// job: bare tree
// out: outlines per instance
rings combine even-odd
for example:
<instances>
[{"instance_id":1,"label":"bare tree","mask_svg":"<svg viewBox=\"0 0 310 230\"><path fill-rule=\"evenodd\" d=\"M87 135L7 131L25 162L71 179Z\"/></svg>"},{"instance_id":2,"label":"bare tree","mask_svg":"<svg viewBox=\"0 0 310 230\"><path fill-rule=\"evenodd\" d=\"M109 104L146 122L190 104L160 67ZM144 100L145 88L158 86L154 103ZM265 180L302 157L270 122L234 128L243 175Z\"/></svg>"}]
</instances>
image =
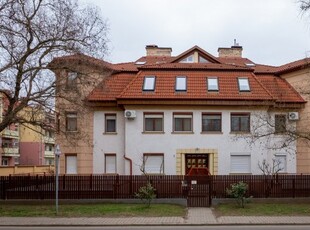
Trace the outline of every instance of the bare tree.
<instances>
[{"instance_id":1,"label":"bare tree","mask_svg":"<svg viewBox=\"0 0 310 230\"><path fill-rule=\"evenodd\" d=\"M40 120L34 119L38 116L28 116L32 119L26 119L21 112L25 108L29 106L33 108L33 113L36 113L35 108L47 110L54 107L56 94L55 95L56 83L56 79L50 70L48 65L54 58L69 54L82 53L101 58L106 54L107 48L107 33L108 29L106 21L102 18L97 8L93 7L87 7L83 8L78 5L77 0L0 0L0 51L1 55L0 64L0 92L3 100L7 103L4 109L3 119L0 122L0 132L13 123L21 123L35 125L42 125ZM53 71L59 67L54 63Z\"/></svg>"}]
</instances>

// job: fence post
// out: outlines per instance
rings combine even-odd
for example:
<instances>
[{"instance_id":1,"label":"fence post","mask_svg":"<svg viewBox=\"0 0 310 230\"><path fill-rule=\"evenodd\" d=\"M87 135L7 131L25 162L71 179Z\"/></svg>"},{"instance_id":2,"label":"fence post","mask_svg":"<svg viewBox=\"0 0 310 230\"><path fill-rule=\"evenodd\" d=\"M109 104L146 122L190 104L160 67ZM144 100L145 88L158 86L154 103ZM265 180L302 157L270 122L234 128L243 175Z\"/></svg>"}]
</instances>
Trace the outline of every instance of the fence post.
<instances>
[{"instance_id":1,"label":"fence post","mask_svg":"<svg viewBox=\"0 0 310 230\"><path fill-rule=\"evenodd\" d=\"M291 179L293 180L292 183L293 181L292 185L293 183L292 187L293 185L293 198L295 198L295 178Z\"/></svg>"}]
</instances>

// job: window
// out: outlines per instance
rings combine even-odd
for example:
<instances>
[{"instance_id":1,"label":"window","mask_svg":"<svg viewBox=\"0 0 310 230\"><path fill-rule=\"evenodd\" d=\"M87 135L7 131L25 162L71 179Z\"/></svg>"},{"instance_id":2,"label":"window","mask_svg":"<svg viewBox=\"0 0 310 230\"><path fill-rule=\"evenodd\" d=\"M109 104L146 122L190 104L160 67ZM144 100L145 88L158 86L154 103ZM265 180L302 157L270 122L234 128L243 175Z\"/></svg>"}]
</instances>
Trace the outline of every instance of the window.
<instances>
[{"instance_id":1,"label":"window","mask_svg":"<svg viewBox=\"0 0 310 230\"><path fill-rule=\"evenodd\" d=\"M249 153L231 153L231 157L230 172L233 173L251 173L251 157Z\"/></svg>"},{"instance_id":2,"label":"window","mask_svg":"<svg viewBox=\"0 0 310 230\"><path fill-rule=\"evenodd\" d=\"M66 158L66 174L77 174L77 156L75 155L67 155Z\"/></svg>"},{"instance_id":3,"label":"window","mask_svg":"<svg viewBox=\"0 0 310 230\"><path fill-rule=\"evenodd\" d=\"M164 172L164 154L144 154L143 156L143 160L144 172L148 174L163 174Z\"/></svg>"},{"instance_id":4,"label":"window","mask_svg":"<svg viewBox=\"0 0 310 230\"><path fill-rule=\"evenodd\" d=\"M175 90L178 91L186 91L187 89L187 87L186 76L178 76L176 77L176 81Z\"/></svg>"},{"instance_id":5,"label":"window","mask_svg":"<svg viewBox=\"0 0 310 230\"><path fill-rule=\"evenodd\" d=\"M143 91L154 91L155 89L155 76L145 76L144 78Z\"/></svg>"},{"instance_id":6,"label":"window","mask_svg":"<svg viewBox=\"0 0 310 230\"><path fill-rule=\"evenodd\" d=\"M2 166L8 166L9 164L9 160L6 158L2 158Z\"/></svg>"},{"instance_id":7,"label":"window","mask_svg":"<svg viewBox=\"0 0 310 230\"><path fill-rule=\"evenodd\" d=\"M199 56L199 63L209 63L209 61L203 57L201 56Z\"/></svg>"},{"instance_id":8,"label":"window","mask_svg":"<svg viewBox=\"0 0 310 230\"><path fill-rule=\"evenodd\" d=\"M286 130L286 115L275 115L275 133L284 133Z\"/></svg>"},{"instance_id":9,"label":"window","mask_svg":"<svg viewBox=\"0 0 310 230\"><path fill-rule=\"evenodd\" d=\"M70 112L66 113L66 131L73 132L73 131L77 131L77 113L75 112Z\"/></svg>"},{"instance_id":10,"label":"window","mask_svg":"<svg viewBox=\"0 0 310 230\"><path fill-rule=\"evenodd\" d=\"M105 154L105 173L113 173L115 174L117 172L116 167L116 154Z\"/></svg>"},{"instance_id":11,"label":"window","mask_svg":"<svg viewBox=\"0 0 310 230\"><path fill-rule=\"evenodd\" d=\"M174 119L173 125L174 123L173 131L176 132L191 132L192 130L192 119L193 115L191 114L185 113L187 114L181 114L175 113L177 114L173 114L173 121Z\"/></svg>"},{"instance_id":12,"label":"window","mask_svg":"<svg viewBox=\"0 0 310 230\"><path fill-rule=\"evenodd\" d=\"M202 132L214 131L221 132L221 114L215 114L209 113L211 114L202 114Z\"/></svg>"},{"instance_id":13,"label":"window","mask_svg":"<svg viewBox=\"0 0 310 230\"><path fill-rule=\"evenodd\" d=\"M77 85L77 80L78 76L77 72L68 72L66 86L68 88L75 88Z\"/></svg>"},{"instance_id":14,"label":"window","mask_svg":"<svg viewBox=\"0 0 310 230\"><path fill-rule=\"evenodd\" d=\"M106 114L105 117L105 133L115 133L116 131L116 114Z\"/></svg>"},{"instance_id":15,"label":"window","mask_svg":"<svg viewBox=\"0 0 310 230\"><path fill-rule=\"evenodd\" d=\"M46 158L45 161L45 165L54 165L54 161L55 160L51 159Z\"/></svg>"},{"instance_id":16,"label":"window","mask_svg":"<svg viewBox=\"0 0 310 230\"><path fill-rule=\"evenodd\" d=\"M231 132L250 132L250 114L231 114Z\"/></svg>"},{"instance_id":17,"label":"window","mask_svg":"<svg viewBox=\"0 0 310 230\"><path fill-rule=\"evenodd\" d=\"M215 77L211 78L207 78L207 83L208 91L217 91L219 90L218 83L218 79Z\"/></svg>"},{"instance_id":18,"label":"window","mask_svg":"<svg viewBox=\"0 0 310 230\"><path fill-rule=\"evenodd\" d=\"M245 91L250 91L250 87L248 78L238 78L238 82L239 90L240 92Z\"/></svg>"},{"instance_id":19,"label":"window","mask_svg":"<svg viewBox=\"0 0 310 230\"><path fill-rule=\"evenodd\" d=\"M194 61L194 55L191 55L181 60L180 63L193 63Z\"/></svg>"},{"instance_id":20,"label":"window","mask_svg":"<svg viewBox=\"0 0 310 230\"><path fill-rule=\"evenodd\" d=\"M164 117L163 113L145 113L144 116L144 131L147 132L163 132L163 117Z\"/></svg>"},{"instance_id":21,"label":"window","mask_svg":"<svg viewBox=\"0 0 310 230\"><path fill-rule=\"evenodd\" d=\"M286 155L284 154L276 154L274 159L275 169L277 171L281 173L287 172L287 164Z\"/></svg>"}]
</instances>

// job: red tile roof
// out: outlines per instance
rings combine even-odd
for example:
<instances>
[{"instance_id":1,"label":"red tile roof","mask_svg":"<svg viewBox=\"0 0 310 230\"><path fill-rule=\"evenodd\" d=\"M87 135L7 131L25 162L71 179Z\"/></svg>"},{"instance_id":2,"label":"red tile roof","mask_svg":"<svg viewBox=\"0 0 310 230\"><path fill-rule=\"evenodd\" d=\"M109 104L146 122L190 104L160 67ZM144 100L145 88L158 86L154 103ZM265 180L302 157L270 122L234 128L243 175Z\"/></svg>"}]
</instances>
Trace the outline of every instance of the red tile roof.
<instances>
[{"instance_id":1,"label":"red tile roof","mask_svg":"<svg viewBox=\"0 0 310 230\"><path fill-rule=\"evenodd\" d=\"M214 73L213 71L163 71L146 71L140 72L130 83L118 98L127 99L192 99L215 100L269 100L273 100L273 98L265 88L261 84L251 72L218 72ZM156 75L156 88L154 92L146 92L142 90L144 77L148 75ZM176 76L187 76L187 92L175 92L175 80ZM218 77L219 83L219 92L207 92L206 77ZM239 92L237 78L239 77L248 77L250 84L251 92Z\"/></svg>"},{"instance_id":2,"label":"red tile roof","mask_svg":"<svg viewBox=\"0 0 310 230\"><path fill-rule=\"evenodd\" d=\"M121 73L117 74L113 74L105 79L89 94L88 99L90 101L115 101L116 97L120 95L124 89L132 80L135 76L135 74L125 73Z\"/></svg>"},{"instance_id":3,"label":"red tile roof","mask_svg":"<svg viewBox=\"0 0 310 230\"><path fill-rule=\"evenodd\" d=\"M277 74L282 74L297 70L310 66L310 58L305 58L300 60L299 60L283 65L278 68Z\"/></svg>"}]
</instances>

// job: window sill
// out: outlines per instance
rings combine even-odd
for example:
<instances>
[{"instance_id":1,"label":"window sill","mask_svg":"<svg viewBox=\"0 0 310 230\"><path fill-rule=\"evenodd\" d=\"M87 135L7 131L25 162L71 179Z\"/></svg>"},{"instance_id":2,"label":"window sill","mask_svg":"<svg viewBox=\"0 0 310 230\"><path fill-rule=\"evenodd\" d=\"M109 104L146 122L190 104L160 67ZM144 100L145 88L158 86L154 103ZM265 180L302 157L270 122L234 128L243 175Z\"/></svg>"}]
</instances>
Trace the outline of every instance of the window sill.
<instances>
[{"instance_id":1,"label":"window sill","mask_svg":"<svg viewBox=\"0 0 310 230\"><path fill-rule=\"evenodd\" d=\"M104 132L103 135L117 135L117 132Z\"/></svg>"},{"instance_id":2,"label":"window sill","mask_svg":"<svg viewBox=\"0 0 310 230\"><path fill-rule=\"evenodd\" d=\"M229 175L252 175L252 173L245 173L239 172L241 173L229 173Z\"/></svg>"},{"instance_id":3,"label":"window sill","mask_svg":"<svg viewBox=\"0 0 310 230\"><path fill-rule=\"evenodd\" d=\"M142 132L142 134L165 134L165 132L163 131L146 131Z\"/></svg>"},{"instance_id":4,"label":"window sill","mask_svg":"<svg viewBox=\"0 0 310 230\"><path fill-rule=\"evenodd\" d=\"M201 134L218 134L219 135L224 133L220 131L219 131L202 131Z\"/></svg>"},{"instance_id":5,"label":"window sill","mask_svg":"<svg viewBox=\"0 0 310 230\"><path fill-rule=\"evenodd\" d=\"M248 131L231 131L230 134L240 134L249 135L252 133Z\"/></svg>"},{"instance_id":6,"label":"window sill","mask_svg":"<svg viewBox=\"0 0 310 230\"><path fill-rule=\"evenodd\" d=\"M175 132L171 132L171 134L194 134L194 132L190 131L173 131Z\"/></svg>"}]
</instances>

